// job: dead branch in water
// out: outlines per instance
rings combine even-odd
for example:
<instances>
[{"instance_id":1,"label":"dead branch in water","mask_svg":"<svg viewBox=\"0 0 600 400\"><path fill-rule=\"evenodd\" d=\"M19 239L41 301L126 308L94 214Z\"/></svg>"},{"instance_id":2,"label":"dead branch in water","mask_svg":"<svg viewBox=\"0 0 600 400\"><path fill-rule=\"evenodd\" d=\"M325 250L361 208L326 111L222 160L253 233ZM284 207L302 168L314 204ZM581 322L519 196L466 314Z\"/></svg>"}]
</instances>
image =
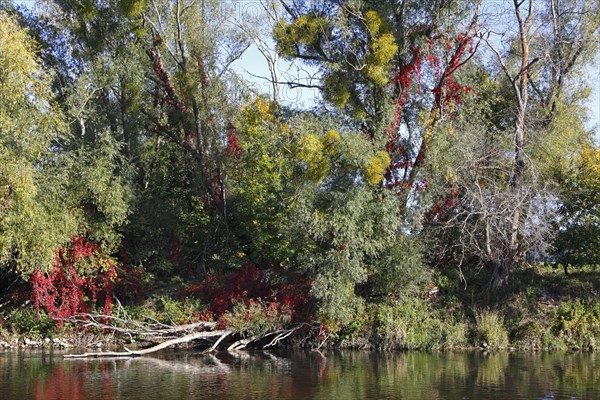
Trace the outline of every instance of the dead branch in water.
<instances>
[{"instance_id":1,"label":"dead branch in water","mask_svg":"<svg viewBox=\"0 0 600 400\"><path fill-rule=\"evenodd\" d=\"M132 321L117 317L108 315L81 313L69 318L62 318L57 320L78 324L84 327L92 327L123 334L139 336L150 336L154 337L161 336L178 336L183 333L187 333L192 332L198 329L212 329L216 326L216 322L200 322L191 324L177 325L171 325L163 324L159 322L149 323L138 321ZM113 324L110 324L100 321L109 321Z\"/></svg>"},{"instance_id":2,"label":"dead branch in water","mask_svg":"<svg viewBox=\"0 0 600 400\"><path fill-rule=\"evenodd\" d=\"M92 352L80 354L66 354L65 358L129 357L136 357L155 352L175 345L187 343L197 340L206 340L207 352L215 351L220 346L230 351L235 350L242 350L249 347L267 349L275 346L301 328L307 324L300 324L288 329L282 329L255 335L249 338L244 337L241 331L228 329L214 330L217 326L217 322L203 322L181 325L168 325L155 321L151 322L133 321L123 318L113 316L96 314L79 314L72 317L60 320L88 327L97 328L117 334L129 336L131 340L135 337L148 341L158 342L158 344L142 350L130 350L126 348L121 352Z\"/></svg>"},{"instance_id":3,"label":"dead branch in water","mask_svg":"<svg viewBox=\"0 0 600 400\"><path fill-rule=\"evenodd\" d=\"M198 332L186 335L182 337L168 340L157 345L146 349L133 351L125 348L126 352L95 352L79 354L70 354L64 355L64 358L87 358L110 357L132 357L146 355L178 344L187 343L194 340L203 339L220 336L220 338L217 343L225 337L233 333L233 331L225 330L219 330L217 331L212 331Z\"/></svg>"}]
</instances>

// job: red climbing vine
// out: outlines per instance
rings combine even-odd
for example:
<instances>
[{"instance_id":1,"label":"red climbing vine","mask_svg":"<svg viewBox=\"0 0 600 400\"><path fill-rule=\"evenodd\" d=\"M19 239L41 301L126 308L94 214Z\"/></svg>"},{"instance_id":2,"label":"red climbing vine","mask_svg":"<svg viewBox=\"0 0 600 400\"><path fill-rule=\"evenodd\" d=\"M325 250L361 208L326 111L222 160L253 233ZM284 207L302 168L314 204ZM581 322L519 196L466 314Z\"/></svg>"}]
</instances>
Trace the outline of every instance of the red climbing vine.
<instances>
[{"instance_id":1,"label":"red climbing vine","mask_svg":"<svg viewBox=\"0 0 600 400\"><path fill-rule=\"evenodd\" d=\"M466 34L460 34L454 37L438 34L428 40L425 52L419 47L415 47L410 54L410 60L395 71L391 84L394 94L395 116L386 130L387 141L386 148L391 160L385 175L385 184L387 188L401 194L414 189L418 191L427 190L428 184L425 180L418 181L416 172L425 160L428 146L431 140L429 131L435 123L447 114L451 119L453 107L460 104L463 95L472 91L470 87L463 85L452 77L456 73L474 52L473 37ZM422 135L412 135L403 128L403 119L406 108L418 101L421 104L431 104L430 120L420 127L423 131ZM425 83L433 83L428 90L424 90Z\"/></svg>"},{"instance_id":2,"label":"red climbing vine","mask_svg":"<svg viewBox=\"0 0 600 400\"><path fill-rule=\"evenodd\" d=\"M99 245L88 241L82 236L72 236L69 244L56 250L54 262L50 271L45 272L38 268L31 274L30 281L32 288L32 297L37 310L44 308L50 317L59 319L58 324L62 324L61 319L70 317L78 313L90 311L94 307L100 304L103 309L103 314L111 315L112 296L117 278L116 262L107 255Z\"/></svg>"}]
</instances>

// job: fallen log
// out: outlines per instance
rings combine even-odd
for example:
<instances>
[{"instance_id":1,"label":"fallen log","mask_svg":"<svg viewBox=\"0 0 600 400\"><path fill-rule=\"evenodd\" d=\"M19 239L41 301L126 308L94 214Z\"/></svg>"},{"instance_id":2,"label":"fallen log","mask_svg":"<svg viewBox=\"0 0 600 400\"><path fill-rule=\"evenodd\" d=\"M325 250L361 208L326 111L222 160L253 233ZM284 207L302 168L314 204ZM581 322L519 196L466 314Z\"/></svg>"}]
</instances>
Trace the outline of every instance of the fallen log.
<instances>
[{"instance_id":1,"label":"fallen log","mask_svg":"<svg viewBox=\"0 0 600 400\"><path fill-rule=\"evenodd\" d=\"M226 337L234 332L230 330L219 330L213 331L197 332L163 342L155 346L145 349L132 351L126 348L124 352L94 352L78 354L68 354L64 355L64 358L88 358L111 357L136 357L152 353L169 347L178 344L187 343L194 340L203 339L220 336L216 344L217 344Z\"/></svg>"},{"instance_id":2,"label":"fallen log","mask_svg":"<svg viewBox=\"0 0 600 400\"><path fill-rule=\"evenodd\" d=\"M193 331L199 329L212 329L216 326L216 322L206 322L204 321L190 324L178 325L168 325L156 322L151 324L138 321L132 321L109 315L93 314L82 313L69 318L55 318L55 320L79 324L83 327L92 327L123 334L141 336L171 336ZM110 321L115 325L110 325L100 321Z\"/></svg>"}]
</instances>

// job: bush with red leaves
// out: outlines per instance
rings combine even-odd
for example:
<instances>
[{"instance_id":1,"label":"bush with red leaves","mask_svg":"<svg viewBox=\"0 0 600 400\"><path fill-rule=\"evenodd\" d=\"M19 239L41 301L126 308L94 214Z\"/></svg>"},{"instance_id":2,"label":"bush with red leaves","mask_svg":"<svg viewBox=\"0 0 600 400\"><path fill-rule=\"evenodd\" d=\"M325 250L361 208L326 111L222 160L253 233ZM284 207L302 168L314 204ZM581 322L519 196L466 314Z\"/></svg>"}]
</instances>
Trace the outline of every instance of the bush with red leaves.
<instances>
[{"instance_id":1,"label":"bush with red leaves","mask_svg":"<svg viewBox=\"0 0 600 400\"><path fill-rule=\"evenodd\" d=\"M245 264L237 271L230 274L211 274L203 283L184 289L179 296L192 296L202 299L207 306L207 311L205 315L207 319L217 319L227 312L232 310L233 305L243 303L250 304L256 300L267 307L285 309L292 319L298 321L309 321L311 316L310 283L303 278L289 276L285 271L262 270L251 264ZM274 281L294 281L294 283L281 284Z\"/></svg>"},{"instance_id":2,"label":"bush with red leaves","mask_svg":"<svg viewBox=\"0 0 600 400\"><path fill-rule=\"evenodd\" d=\"M32 286L32 297L37 310L43 307L51 318L58 319L57 325L62 326L61 319L71 317L78 313L90 311L98 303L102 304L104 314L111 315L112 294L114 290L117 273L115 261L106 254L99 245L89 242L83 236L74 236L68 245L57 250L53 266L49 272L44 272L37 268L30 277L30 282Z\"/></svg>"}]
</instances>

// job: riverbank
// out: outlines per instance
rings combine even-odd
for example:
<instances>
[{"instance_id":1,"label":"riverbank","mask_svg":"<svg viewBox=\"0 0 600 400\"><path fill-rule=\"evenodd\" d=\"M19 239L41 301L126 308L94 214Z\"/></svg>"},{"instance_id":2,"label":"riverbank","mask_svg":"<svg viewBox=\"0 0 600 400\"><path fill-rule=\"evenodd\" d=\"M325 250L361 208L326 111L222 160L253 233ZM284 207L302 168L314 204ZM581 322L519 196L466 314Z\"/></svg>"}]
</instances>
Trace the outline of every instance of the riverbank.
<instances>
[{"instance_id":1,"label":"riverbank","mask_svg":"<svg viewBox=\"0 0 600 400\"><path fill-rule=\"evenodd\" d=\"M510 287L494 292L488 291L485 285L486 276L474 274L466 277L468 283L460 282L455 269L436 271L430 282L400 296L389 296L358 303L354 306L354 315L350 323L341 324L336 321L323 321L307 323L305 328L298 329L281 341L281 346L296 347L408 350L506 349L566 351L596 351L600 343L600 270L591 267L576 269L567 274L560 268L548 265L536 265L514 272ZM28 303L3 312L0 333L0 348L23 348L121 348L125 345L145 347L153 343L124 330L110 331L98 325L85 327L81 321L75 324L52 320ZM182 288L170 287L167 292L163 286L159 295L151 296L141 304L120 306L115 315L123 321L152 321L158 324L169 325L192 323L207 318L202 300L174 295ZM275 309L258 301L247 303L237 303L238 309L217 320L221 328L232 328L240 338L257 337L292 326L292 322L283 318L280 310L269 316L267 308Z\"/></svg>"}]
</instances>

